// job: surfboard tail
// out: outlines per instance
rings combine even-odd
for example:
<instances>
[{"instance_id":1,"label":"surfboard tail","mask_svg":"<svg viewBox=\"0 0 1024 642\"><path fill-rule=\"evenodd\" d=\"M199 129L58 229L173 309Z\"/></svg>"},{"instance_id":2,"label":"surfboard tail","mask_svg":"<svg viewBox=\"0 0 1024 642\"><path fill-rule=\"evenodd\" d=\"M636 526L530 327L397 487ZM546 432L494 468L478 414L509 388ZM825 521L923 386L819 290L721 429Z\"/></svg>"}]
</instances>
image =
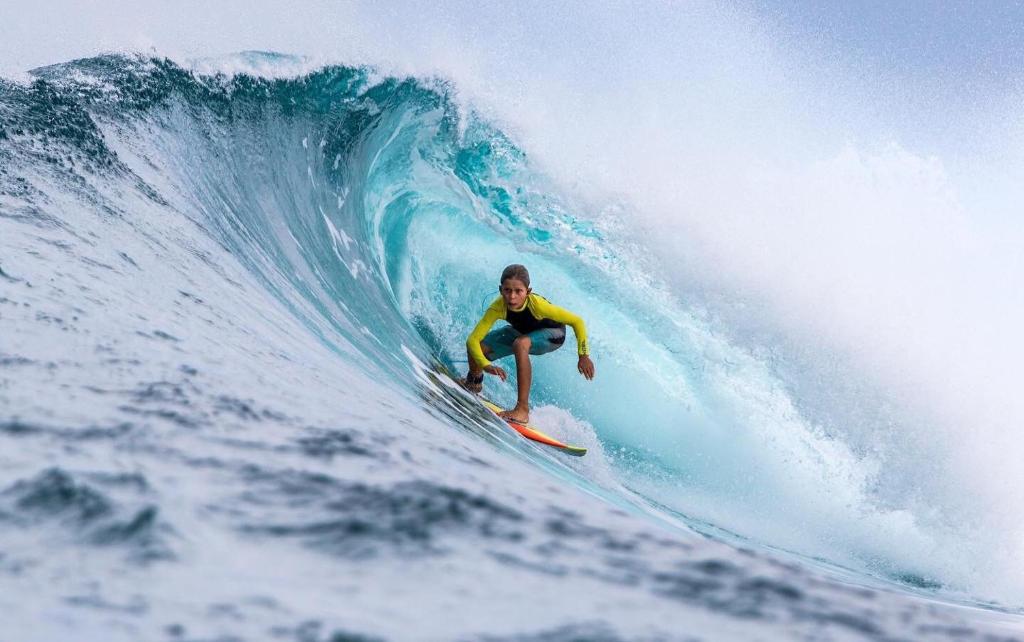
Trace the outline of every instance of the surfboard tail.
<instances>
[{"instance_id":1,"label":"surfboard tail","mask_svg":"<svg viewBox=\"0 0 1024 642\"><path fill-rule=\"evenodd\" d=\"M490 410L500 418L505 420L508 425L525 437L532 440L555 448L567 454L574 456L582 456L586 454L587 449L582 447L570 445L553 438L530 425L507 419L500 416L501 408L488 400L480 397L481 402Z\"/></svg>"}]
</instances>

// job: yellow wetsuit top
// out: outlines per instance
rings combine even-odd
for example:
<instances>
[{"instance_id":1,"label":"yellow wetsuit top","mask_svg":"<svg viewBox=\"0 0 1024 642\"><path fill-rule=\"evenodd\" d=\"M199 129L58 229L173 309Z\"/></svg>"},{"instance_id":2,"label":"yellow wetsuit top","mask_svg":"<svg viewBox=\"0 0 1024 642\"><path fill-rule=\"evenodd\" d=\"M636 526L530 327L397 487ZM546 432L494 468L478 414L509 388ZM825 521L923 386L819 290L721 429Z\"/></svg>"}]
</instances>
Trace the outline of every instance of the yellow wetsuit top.
<instances>
[{"instance_id":1,"label":"yellow wetsuit top","mask_svg":"<svg viewBox=\"0 0 1024 642\"><path fill-rule=\"evenodd\" d=\"M585 324L579 316L565 309L555 305L535 293L530 293L523 307L518 310L509 310L501 295L491 303L467 340L467 346L472 359L483 368L492 363L486 359L481 348L481 342L495 322L500 319L511 320L509 316L532 321L536 327L557 327L567 325L572 327L577 341L578 355L589 355ZM514 328L520 323L512 322Z\"/></svg>"}]
</instances>

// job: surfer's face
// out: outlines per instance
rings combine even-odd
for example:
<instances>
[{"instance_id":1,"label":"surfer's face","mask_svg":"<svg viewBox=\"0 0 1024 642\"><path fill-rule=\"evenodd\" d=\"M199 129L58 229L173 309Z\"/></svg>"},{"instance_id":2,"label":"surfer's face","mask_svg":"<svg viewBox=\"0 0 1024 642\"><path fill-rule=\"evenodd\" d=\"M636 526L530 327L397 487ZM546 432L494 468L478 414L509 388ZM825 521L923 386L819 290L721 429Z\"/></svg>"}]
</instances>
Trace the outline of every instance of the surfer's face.
<instances>
[{"instance_id":1,"label":"surfer's face","mask_svg":"<svg viewBox=\"0 0 1024 642\"><path fill-rule=\"evenodd\" d=\"M513 309L518 309L522 307L525 302L530 290L521 280L510 278L502 282L499 290L507 306Z\"/></svg>"}]
</instances>

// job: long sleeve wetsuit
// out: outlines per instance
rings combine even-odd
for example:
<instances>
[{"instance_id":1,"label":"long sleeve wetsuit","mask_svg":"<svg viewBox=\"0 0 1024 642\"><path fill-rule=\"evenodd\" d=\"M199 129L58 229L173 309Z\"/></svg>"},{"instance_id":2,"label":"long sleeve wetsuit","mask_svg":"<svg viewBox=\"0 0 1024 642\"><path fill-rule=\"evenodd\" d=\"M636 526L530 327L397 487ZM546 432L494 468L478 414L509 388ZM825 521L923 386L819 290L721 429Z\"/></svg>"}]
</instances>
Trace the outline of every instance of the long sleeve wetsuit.
<instances>
[{"instance_id":1,"label":"long sleeve wetsuit","mask_svg":"<svg viewBox=\"0 0 1024 642\"><path fill-rule=\"evenodd\" d=\"M530 293L525 304L520 310L510 310L501 296L493 301L471 333L467 341L468 350L472 358L481 368L486 367L492 363L484 356L481 346L481 342L496 321L503 319L524 335L541 328L572 326L576 338L578 353L581 356L589 354L585 324L581 317L565 309L555 305L535 293Z\"/></svg>"}]
</instances>

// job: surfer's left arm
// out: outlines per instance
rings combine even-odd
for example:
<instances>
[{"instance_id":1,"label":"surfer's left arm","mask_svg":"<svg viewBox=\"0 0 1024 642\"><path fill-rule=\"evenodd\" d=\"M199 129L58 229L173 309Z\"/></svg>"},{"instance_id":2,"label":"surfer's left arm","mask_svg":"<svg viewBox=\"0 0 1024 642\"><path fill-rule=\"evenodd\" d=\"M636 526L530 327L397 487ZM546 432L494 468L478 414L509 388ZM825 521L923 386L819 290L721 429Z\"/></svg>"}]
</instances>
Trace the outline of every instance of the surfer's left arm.
<instances>
[{"instance_id":1,"label":"surfer's left arm","mask_svg":"<svg viewBox=\"0 0 1024 642\"><path fill-rule=\"evenodd\" d=\"M585 323L581 317L565 309L551 303L540 297L536 297L537 311L545 318L568 325L572 328L576 338L578 353L578 370L587 380L592 380L595 375L594 365L589 356L589 347L587 341L587 335Z\"/></svg>"}]
</instances>

